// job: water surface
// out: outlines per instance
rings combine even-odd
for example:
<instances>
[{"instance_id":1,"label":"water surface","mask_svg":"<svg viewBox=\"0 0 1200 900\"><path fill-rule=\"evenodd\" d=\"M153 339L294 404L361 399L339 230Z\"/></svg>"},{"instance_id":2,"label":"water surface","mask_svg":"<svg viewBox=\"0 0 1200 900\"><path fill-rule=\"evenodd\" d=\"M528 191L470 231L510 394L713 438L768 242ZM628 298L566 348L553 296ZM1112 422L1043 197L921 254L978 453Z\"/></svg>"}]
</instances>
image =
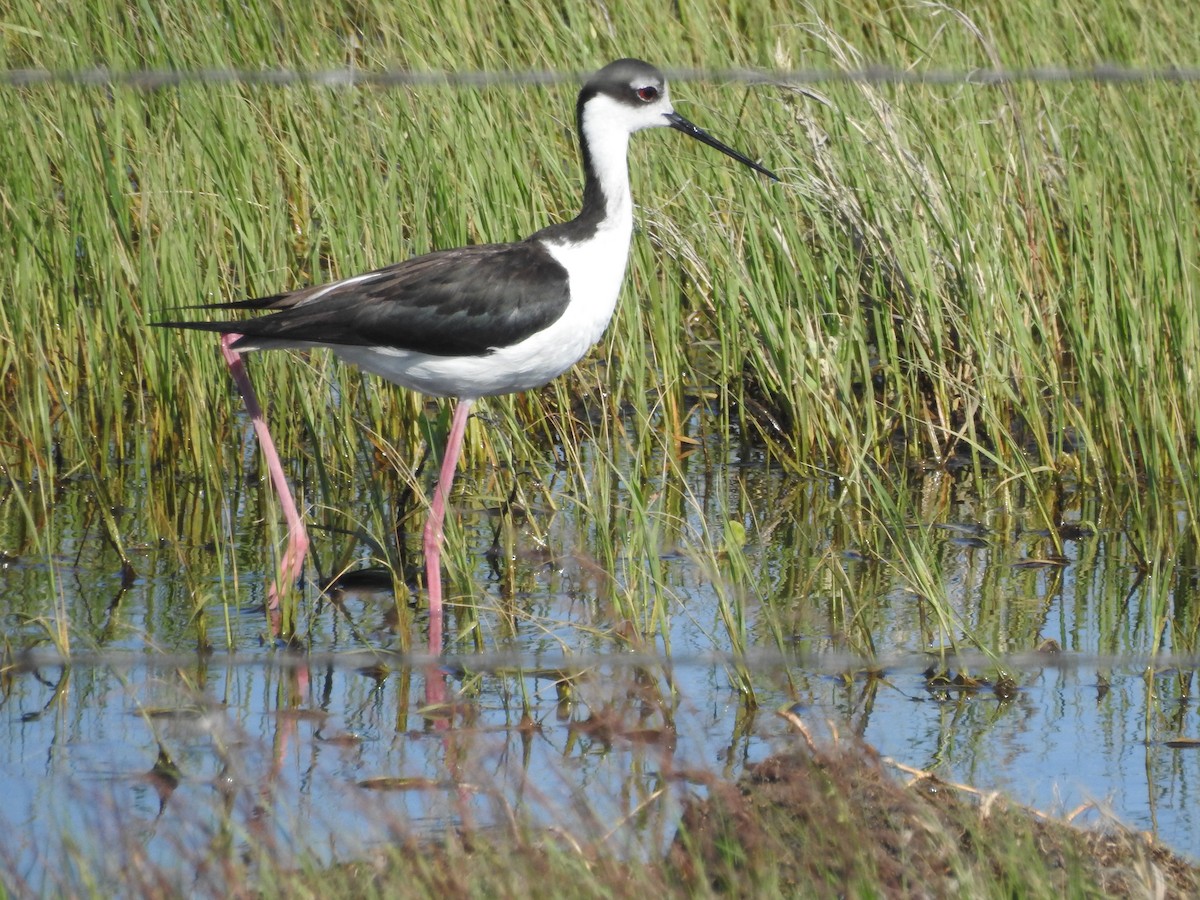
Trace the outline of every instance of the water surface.
<instances>
[{"instance_id":1,"label":"water surface","mask_svg":"<svg viewBox=\"0 0 1200 900\"><path fill-rule=\"evenodd\" d=\"M864 525L833 479L785 475L753 455L728 451L718 467L688 462L674 475L617 486L613 508L627 511L646 498L657 546L619 538L629 519L598 522L565 479L520 515L466 502L459 507L467 565L448 589L464 606L450 618L451 654L437 666L403 651L422 642L426 622L406 597L399 618L388 578L327 596L306 584L292 647L272 639L261 605L269 573L252 568L265 539L250 483L227 523L237 544L226 552L178 533L150 539L158 526L139 518L156 489L152 481L129 481L125 523L148 538L131 547L136 575L128 576L98 525L85 479L65 483L56 507L52 554L33 553L13 492L0 505L5 560L0 579L8 654L0 716L5 870L36 890L75 883L63 855L115 879L133 857L150 859L184 887L208 884L195 862L254 843L327 860L358 858L404 837L530 821L632 855L649 854L672 839L681 799L793 743L794 731L777 710L794 712L818 733L856 734L902 764L1096 824L1111 815L1200 858L1194 782L1200 775L1200 730L1189 698L1196 662L1175 634L1187 615L1156 616L1156 597L1119 529L1106 526L1095 499L1072 487L1055 496L1068 539L1057 545L1024 506L988 500L968 473L931 472L920 478L911 521L960 626L1004 654L951 657L932 610L887 555L903 545ZM1181 606L1193 600L1196 572L1180 567L1167 593ZM455 702L451 710L425 708L428 680L444 680ZM70 622L71 663L53 649L58 622ZM940 679L965 671L978 680L965 686Z\"/></svg>"}]
</instances>

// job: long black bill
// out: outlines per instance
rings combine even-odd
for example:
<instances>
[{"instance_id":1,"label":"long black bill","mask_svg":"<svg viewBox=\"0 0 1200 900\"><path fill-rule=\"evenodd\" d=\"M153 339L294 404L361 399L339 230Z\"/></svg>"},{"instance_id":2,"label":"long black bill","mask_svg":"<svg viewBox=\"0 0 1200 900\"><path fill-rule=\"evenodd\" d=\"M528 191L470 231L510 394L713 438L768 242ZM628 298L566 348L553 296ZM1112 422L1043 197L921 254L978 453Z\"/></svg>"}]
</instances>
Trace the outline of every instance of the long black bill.
<instances>
[{"instance_id":1,"label":"long black bill","mask_svg":"<svg viewBox=\"0 0 1200 900\"><path fill-rule=\"evenodd\" d=\"M684 133L716 149L756 171L769 177L775 181L781 180L774 173L721 142L708 133L677 113L671 112L665 116L671 127Z\"/></svg>"}]
</instances>

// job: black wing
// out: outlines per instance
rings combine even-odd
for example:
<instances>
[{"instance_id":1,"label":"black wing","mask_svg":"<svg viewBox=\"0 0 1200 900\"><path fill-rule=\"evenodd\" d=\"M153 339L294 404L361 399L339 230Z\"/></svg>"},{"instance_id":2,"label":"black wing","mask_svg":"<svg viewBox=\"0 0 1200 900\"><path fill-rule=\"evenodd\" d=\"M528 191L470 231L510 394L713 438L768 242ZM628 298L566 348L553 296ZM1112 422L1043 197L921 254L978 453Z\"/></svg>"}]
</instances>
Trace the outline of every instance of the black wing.
<instances>
[{"instance_id":1,"label":"black wing","mask_svg":"<svg viewBox=\"0 0 1200 900\"><path fill-rule=\"evenodd\" d=\"M220 308L276 310L274 314L248 320L224 322L167 322L155 324L244 335L233 347L298 342L392 347L440 356L488 354L493 348L514 344L549 326L563 314L569 299L567 271L537 241L508 244L484 245L435 252L335 283L310 287L293 292L216 306Z\"/></svg>"}]
</instances>

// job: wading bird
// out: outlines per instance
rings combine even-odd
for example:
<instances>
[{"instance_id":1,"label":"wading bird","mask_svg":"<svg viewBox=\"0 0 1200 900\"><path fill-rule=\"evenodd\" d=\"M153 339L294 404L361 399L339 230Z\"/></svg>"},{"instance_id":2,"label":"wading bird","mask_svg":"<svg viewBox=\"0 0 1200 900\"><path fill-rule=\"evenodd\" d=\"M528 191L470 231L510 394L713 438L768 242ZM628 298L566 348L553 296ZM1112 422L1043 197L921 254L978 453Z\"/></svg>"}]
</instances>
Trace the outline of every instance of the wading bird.
<instances>
[{"instance_id":1,"label":"wading bird","mask_svg":"<svg viewBox=\"0 0 1200 900\"><path fill-rule=\"evenodd\" d=\"M458 398L423 538L430 619L429 650L435 656L441 653L443 616L440 559L445 512L471 406L479 398L541 387L571 367L600 339L615 309L628 258L632 229L632 204L627 162L628 139L637 131L660 126L676 129L777 181L773 172L725 145L674 111L663 74L645 61L622 59L605 66L589 79L578 94L576 118L585 179L582 209L574 219L544 228L522 241L437 251L347 279L282 294L207 307L272 311L270 315L233 322L166 322L159 325L222 332L222 349L255 427L288 523L289 543L281 561L280 580L298 578L309 540L240 356L252 350L325 347L344 360L395 383L430 396Z\"/></svg>"}]
</instances>

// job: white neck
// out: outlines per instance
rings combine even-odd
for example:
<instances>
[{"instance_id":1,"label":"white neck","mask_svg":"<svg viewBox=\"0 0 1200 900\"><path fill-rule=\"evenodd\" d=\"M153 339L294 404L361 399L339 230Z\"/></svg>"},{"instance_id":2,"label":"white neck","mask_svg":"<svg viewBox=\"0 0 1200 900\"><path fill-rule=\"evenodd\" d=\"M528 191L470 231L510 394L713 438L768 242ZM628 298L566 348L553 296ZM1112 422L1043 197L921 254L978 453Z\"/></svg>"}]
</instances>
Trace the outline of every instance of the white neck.
<instances>
[{"instance_id":1,"label":"white neck","mask_svg":"<svg viewBox=\"0 0 1200 900\"><path fill-rule=\"evenodd\" d=\"M618 104L603 97L592 99L584 111L581 124L585 171L585 207L581 217L599 210L587 209L588 205L602 203L602 228L632 228L632 203L627 160L630 135Z\"/></svg>"}]
</instances>

